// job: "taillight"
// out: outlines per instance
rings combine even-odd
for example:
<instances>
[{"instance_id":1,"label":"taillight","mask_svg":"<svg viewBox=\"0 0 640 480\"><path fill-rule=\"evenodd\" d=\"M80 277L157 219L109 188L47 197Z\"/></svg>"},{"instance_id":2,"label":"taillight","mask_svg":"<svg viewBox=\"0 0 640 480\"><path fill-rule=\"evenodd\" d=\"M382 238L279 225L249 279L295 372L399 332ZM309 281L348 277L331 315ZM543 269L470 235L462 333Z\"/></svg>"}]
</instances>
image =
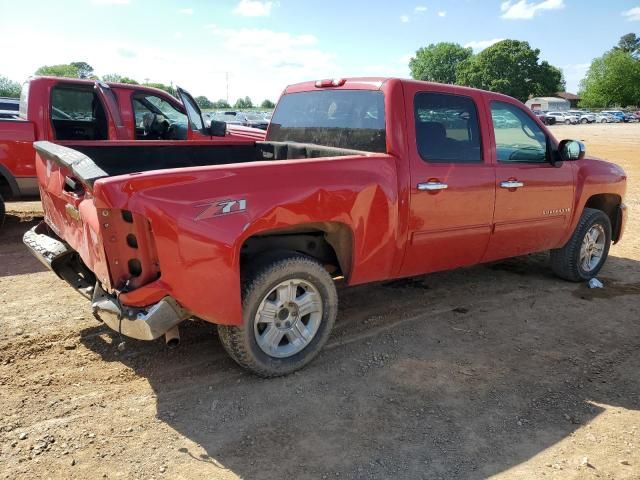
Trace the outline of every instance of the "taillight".
<instances>
[{"instance_id":1,"label":"taillight","mask_svg":"<svg viewBox=\"0 0 640 480\"><path fill-rule=\"evenodd\" d=\"M129 289L134 289L156 279L160 276L160 268L150 223L142 216L127 210L109 210L105 209L100 213L103 217L102 231L104 240L103 245L106 255L113 287L122 290L125 286Z\"/></svg>"}]
</instances>

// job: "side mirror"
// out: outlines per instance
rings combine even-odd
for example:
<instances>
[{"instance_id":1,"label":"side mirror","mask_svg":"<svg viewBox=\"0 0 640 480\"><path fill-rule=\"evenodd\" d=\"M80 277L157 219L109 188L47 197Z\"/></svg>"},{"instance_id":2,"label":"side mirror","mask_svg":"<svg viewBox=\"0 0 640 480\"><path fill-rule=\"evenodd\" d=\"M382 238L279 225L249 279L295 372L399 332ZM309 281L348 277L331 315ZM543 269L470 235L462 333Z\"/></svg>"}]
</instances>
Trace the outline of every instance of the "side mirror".
<instances>
[{"instance_id":1,"label":"side mirror","mask_svg":"<svg viewBox=\"0 0 640 480\"><path fill-rule=\"evenodd\" d=\"M561 161L573 161L582 159L585 155L586 149L584 143L576 140L562 140L558 146L558 150Z\"/></svg>"},{"instance_id":2,"label":"side mirror","mask_svg":"<svg viewBox=\"0 0 640 480\"><path fill-rule=\"evenodd\" d=\"M208 131L209 135L214 136L222 137L226 136L227 126L226 122L214 120L212 120L209 127L208 126Z\"/></svg>"}]
</instances>

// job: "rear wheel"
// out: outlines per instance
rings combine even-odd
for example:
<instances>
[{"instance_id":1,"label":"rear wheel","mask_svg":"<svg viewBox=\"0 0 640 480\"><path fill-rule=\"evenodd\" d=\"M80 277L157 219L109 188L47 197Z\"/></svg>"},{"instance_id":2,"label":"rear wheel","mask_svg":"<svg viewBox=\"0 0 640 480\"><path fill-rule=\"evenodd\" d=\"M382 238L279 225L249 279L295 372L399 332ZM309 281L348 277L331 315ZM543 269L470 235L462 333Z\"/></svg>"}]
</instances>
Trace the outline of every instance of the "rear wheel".
<instances>
[{"instance_id":1,"label":"rear wheel","mask_svg":"<svg viewBox=\"0 0 640 480\"><path fill-rule=\"evenodd\" d=\"M567 125L570 125L571 123L572 122L568 119L566 119L564 123Z\"/></svg>"},{"instance_id":2,"label":"rear wheel","mask_svg":"<svg viewBox=\"0 0 640 480\"><path fill-rule=\"evenodd\" d=\"M585 208L576 228L571 238L563 248L551 250L551 267L555 274L564 279L571 281L584 281L595 277L603 266L607 258L611 241L611 224L608 216L600 210Z\"/></svg>"},{"instance_id":3,"label":"rear wheel","mask_svg":"<svg viewBox=\"0 0 640 480\"><path fill-rule=\"evenodd\" d=\"M284 258L277 259L259 268L245 282L243 293L243 323L239 326L218 326L219 337L225 349L238 364L256 374L265 377L272 377L285 375L301 368L312 360L319 352L327 340L334 324L337 312L337 294L333 280L321 264L311 258L297 254L292 254Z\"/></svg>"},{"instance_id":4,"label":"rear wheel","mask_svg":"<svg viewBox=\"0 0 640 480\"><path fill-rule=\"evenodd\" d=\"M585 118L584 118L580 120L580 123L583 124L587 124L588 122L589 121Z\"/></svg>"},{"instance_id":5,"label":"rear wheel","mask_svg":"<svg viewBox=\"0 0 640 480\"><path fill-rule=\"evenodd\" d=\"M4 200L2 196L0 194L0 226L1 228L4 222L6 212Z\"/></svg>"}]
</instances>

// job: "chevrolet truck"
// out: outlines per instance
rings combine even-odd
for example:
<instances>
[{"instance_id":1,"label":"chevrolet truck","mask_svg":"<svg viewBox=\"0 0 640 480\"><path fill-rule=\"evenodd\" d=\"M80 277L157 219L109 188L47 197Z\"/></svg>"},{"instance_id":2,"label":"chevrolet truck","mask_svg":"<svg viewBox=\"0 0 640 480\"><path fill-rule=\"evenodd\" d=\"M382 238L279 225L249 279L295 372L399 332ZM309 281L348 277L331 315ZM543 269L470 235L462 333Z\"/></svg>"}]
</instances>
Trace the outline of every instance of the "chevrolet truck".
<instances>
[{"instance_id":1,"label":"chevrolet truck","mask_svg":"<svg viewBox=\"0 0 640 480\"><path fill-rule=\"evenodd\" d=\"M0 116L0 226L2 225L5 209L4 200L38 195L35 167L35 152L32 145L35 140L46 140L64 145L77 142L134 141L140 140L162 142L170 140L217 141L224 131L213 137L203 123L188 124L186 110L196 105L190 95L182 89L177 89L181 102L164 91L147 86L98 82L91 80L49 77L35 77L24 84L16 116ZM251 128L230 126L228 130L229 138L240 143L264 138L264 132Z\"/></svg>"},{"instance_id":2,"label":"chevrolet truck","mask_svg":"<svg viewBox=\"0 0 640 480\"><path fill-rule=\"evenodd\" d=\"M176 335L179 323L193 317L216 324L223 347L238 364L263 377L285 375L302 367L315 357L327 340L336 319L338 300L334 281L341 276L347 286L413 276L550 250L551 268L559 277L574 282L592 279L605 264L611 243L621 241L626 217L624 171L612 163L587 157L582 142L556 139L522 103L508 96L469 88L393 78L354 78L316 81L286 87L278 103L264 141L240 144L203 142L156 144L138 142L93 144L36 142L38 183L45 213L44 221L25 234L24 241L37 258L89 299L95 316L121 335L147 340Z\"/></svg>"}]
</instances>

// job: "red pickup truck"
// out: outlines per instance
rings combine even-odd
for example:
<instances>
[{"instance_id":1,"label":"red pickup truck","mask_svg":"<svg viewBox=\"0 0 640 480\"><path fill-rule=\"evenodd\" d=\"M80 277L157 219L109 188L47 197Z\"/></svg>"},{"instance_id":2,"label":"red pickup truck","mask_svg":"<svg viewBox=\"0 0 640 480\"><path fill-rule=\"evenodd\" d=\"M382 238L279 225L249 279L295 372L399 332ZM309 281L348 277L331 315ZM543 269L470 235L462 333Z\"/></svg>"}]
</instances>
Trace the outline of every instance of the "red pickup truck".
<instances>
[{"instance_id":1,"label":"red pickup truck","mask_svg":"<svg viewBox=\"0 0 640 480\"><path fill-rule=\"evenodd\" d=\"M288 87L280 98L265 140L249 144L174 143L162 146L137 143L65 146L36 142L38 179L46 220L24 235L25 244L46 265L90 299L95 315L116 331L138 339L154 339L166 334L175 337L178 323L193 316L217 324L221 343L237 363L262 376L286 375L309 362L327 340L335 320L338 302L333 279L343 277L347 285L418 275L551 249L551 267L557 275L573 282L594 278L607 259L610 243L621 240L625 221L625 172L613 163L586 158L583 143L571 140L558 141L522 103L504 95L462 87L398 79L356 78L304 83Z\"/></svg>"},{"instance_id":2,"label":"red pickup truck","mask_svg":"<svg viewBox=\"0 0 640 480\"><path fill-rule=\"evenodd\" d=\"M161 90L143 86L54 77L35 77L23 85L18 118L0 118L0 226L4 215L4 200L38 195L35 167L35 153L31 144L37 140L48 140L62 145L81 142L128 141L165 141L169 140L216 141L220 139L211 136L204 123L188 124L185 108L198 108L189 94L181 89L177 89L182 104L172 96ZM229 135L241 142L264 139L264 131L238 126L229 126Z\"/></svg>"}]
</instances>

